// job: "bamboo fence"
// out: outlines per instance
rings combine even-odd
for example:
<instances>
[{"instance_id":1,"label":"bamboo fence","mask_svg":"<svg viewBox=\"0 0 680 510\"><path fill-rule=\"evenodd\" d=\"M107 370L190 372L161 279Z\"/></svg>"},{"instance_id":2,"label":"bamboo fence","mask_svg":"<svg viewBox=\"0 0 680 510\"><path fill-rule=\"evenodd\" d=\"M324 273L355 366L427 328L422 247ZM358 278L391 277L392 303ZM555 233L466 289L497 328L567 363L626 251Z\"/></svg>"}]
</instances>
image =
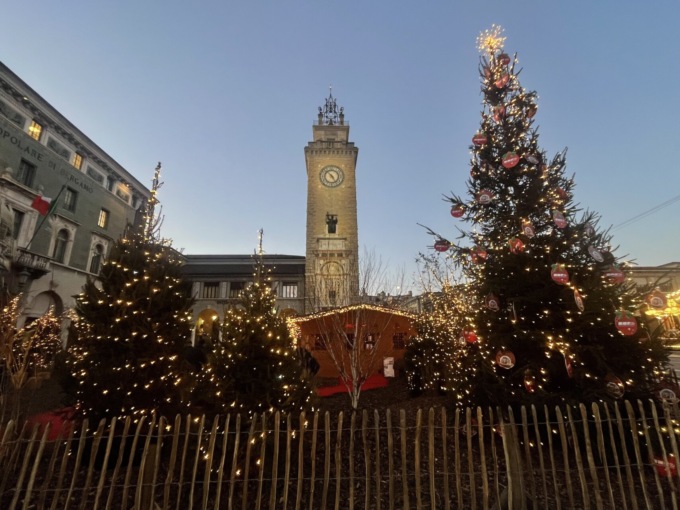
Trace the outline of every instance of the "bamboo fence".
<instances>
[{"instance_id":1,"label":"bamboo fence","mask_svg":"<svg viewBox=\"0 0 680 510\"><path fill-rule=\"evenodd\" d=\"M49 427L31 427L10 422L0 436L0 509L119 509L205 510L210 509L369 509L386 510L531 508L536 509L678 509L680 478L674 459L679 458L677 408L637 401L551 409L545 408L448 410L444 408L418 411L415 416L387 411L343 414L258 415L246 418L239 415L213 418L180 416L171 421L153 416L91 424L86 421L71 428L65 437L49 441Z\"/></svg>"}]
</instances>

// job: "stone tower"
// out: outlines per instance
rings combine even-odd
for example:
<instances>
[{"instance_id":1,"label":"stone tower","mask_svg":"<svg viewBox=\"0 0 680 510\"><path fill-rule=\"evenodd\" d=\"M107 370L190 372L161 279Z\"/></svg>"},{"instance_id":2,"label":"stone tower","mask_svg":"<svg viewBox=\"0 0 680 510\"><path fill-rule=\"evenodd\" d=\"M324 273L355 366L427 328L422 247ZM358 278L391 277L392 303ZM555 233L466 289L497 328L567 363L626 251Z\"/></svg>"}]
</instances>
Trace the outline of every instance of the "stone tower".
<instances>
[{"instance_id":1,"label":"stone tower","mask_svg":"<svg viewBox=\"0 0 680 510\"><path fill-rule=\"evenodd\" d=\"M357 302L359 286L357 210L356 189L356 166L358 150L349 139L349 127L345 122L343 108L339 108L331 92L323 107L319 107L318 119L313 128L313 139L305 148L307 178L306 275L307 313L351 304Z\"/></svg>"}]
</instances>

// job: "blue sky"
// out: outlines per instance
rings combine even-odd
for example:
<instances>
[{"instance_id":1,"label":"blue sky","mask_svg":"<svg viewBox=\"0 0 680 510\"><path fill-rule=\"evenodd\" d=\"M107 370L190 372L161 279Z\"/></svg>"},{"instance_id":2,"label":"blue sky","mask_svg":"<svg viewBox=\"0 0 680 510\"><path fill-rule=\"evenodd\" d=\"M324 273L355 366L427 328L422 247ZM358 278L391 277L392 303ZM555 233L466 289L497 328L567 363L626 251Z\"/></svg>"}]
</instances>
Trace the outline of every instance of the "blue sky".
<instances>
[{"instance_id":1,"label":"blue sky","mask_svg":"<svg viewBox=\"0 0 680 510\"><path fill-rule=\"evenodd\" d=\"M470 159L468 145L480 122L481 99L476 36L494 23L505 27L507 52L518 52L523 87L538 91L540 145L550 156L567 146L567 173L576 175L575 200L602 215L601 226L615 226L680 194L679 148L680 78L678 28L680 5L677 1L460 1L452 0L238 1L37 1L7 2L2 9L0 59L142 182L150 186L156 161L163 161L163 233L187 253L251 253L257 244L257 230L263 227L265 252L304 255L306 178L303 148L311 138L317 107L323 105L330 83L350 125L350 137L360 149L357 170L360 245L374 252L393 268L402 268L410 279L417 254L432 244L419 222L453 238L456 225L441 194L465 193ZM643 266L680 260L679 201L612 233L618 252Z\"/></svg>"}]
</instances>

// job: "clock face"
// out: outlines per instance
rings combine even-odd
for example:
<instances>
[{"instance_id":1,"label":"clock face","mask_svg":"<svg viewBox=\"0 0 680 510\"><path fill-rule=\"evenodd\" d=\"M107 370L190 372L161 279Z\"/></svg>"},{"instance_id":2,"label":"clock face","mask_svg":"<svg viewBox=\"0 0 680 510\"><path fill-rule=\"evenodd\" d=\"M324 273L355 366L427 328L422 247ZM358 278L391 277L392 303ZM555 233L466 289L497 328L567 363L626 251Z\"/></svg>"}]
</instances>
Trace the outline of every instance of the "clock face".
<instances>
[{"instance_id":1,"label":"clock face","mask_svg":"<svg viewBox=\"0 0 680 510\"><path fill-rule=\"evenodd\" d=\"M322 184L328 187L337 187L342 183L344 179L344 175L343 171L339 168L335 166L325 166L320 172L319 176Z\"/></svg>"}]
</instances>

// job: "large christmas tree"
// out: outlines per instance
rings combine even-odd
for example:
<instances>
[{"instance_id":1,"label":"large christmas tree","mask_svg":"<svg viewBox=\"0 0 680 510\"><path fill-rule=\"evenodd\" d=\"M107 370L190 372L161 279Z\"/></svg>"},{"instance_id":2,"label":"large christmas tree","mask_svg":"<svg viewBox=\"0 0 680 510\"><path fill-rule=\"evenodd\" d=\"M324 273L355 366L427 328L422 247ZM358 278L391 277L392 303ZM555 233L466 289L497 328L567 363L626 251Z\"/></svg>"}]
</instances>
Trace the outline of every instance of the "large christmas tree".
<instances>
[{"instance_id":1,"label":"large christmas tree","mask_svg":"<svg viewBox=\"0 0 680 510\"><path fill-rule=\"evenodd\" d=\"M473 225L471 230L463 230L458 245L436 233L434 249L454 256L466 277L470 293L478 300L474 320L478 342L471 344L459 368L468 395L465 404L555 404L651 396L653 381L664 355L659 343L651 339L635 313L641 298L626 277L626 266L613 253L610 234L598 228L598 214L581 210L573 200L574 180L565 176L565 150L550 159L539 147L534 117L537 112L537 93L523 89L518 79L517 59L503 52L504 39L498 26L480 35L483 106L481 126L472 139L472 158L467 200L454 194L446 197L451 204L451 215Z\"/></svg>"},{"instance_id":2,"label":"large christmas tree","mask_svg":"<svg viewBox=\"0 0 680 510\"><path fill-rule=\"evenodd\" d=\"M130 227L126 235L114 244L98 278L88 280L77 300L76 339L71 347L71 373L75 380L78 406L83 415L94 419L117 416L133 416L154 411L167 417L186 410L187 393L180 355L190 338L190 308L193 303L190 286L181 276L181 257L159 234L159 221L155 213L160 171L160 163L156 170L151 196L146 205L142 221Z\"/></svg>"},{"instance_id":3,"label":"large christmas tree","mask_svg":"<svg viewBox=\"0 0 680 510\"><path fill-rule=\"evenodd\" d=\"M208 362L200 376L200 382L195 392L194 406L209 415L232 413L242 413L249 416L253 413L299 411L310 407L313 392L296 352L285 320L277 311L275 294L271 287L270 271L265 265L261 256L255 255L253 282L239 295L238 305L227 310L221 332L221 337L209 347Z\"/></svg>"}]
</instances>

